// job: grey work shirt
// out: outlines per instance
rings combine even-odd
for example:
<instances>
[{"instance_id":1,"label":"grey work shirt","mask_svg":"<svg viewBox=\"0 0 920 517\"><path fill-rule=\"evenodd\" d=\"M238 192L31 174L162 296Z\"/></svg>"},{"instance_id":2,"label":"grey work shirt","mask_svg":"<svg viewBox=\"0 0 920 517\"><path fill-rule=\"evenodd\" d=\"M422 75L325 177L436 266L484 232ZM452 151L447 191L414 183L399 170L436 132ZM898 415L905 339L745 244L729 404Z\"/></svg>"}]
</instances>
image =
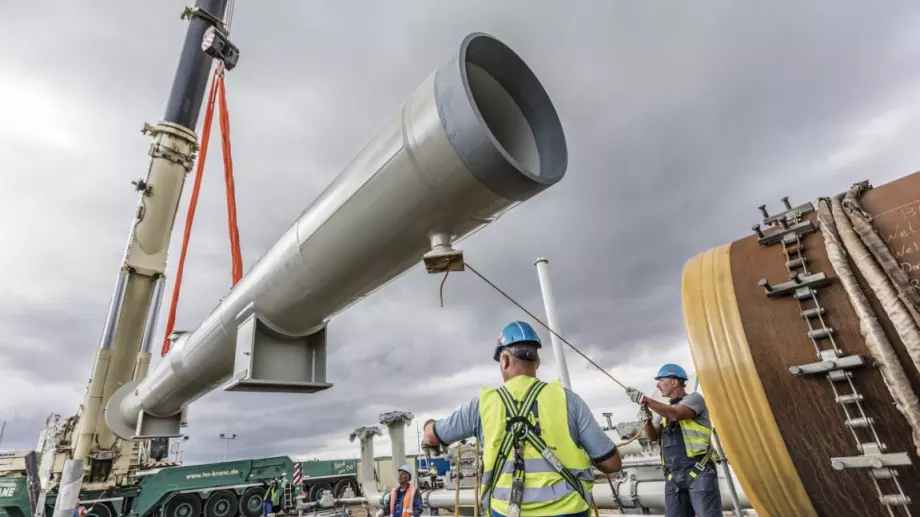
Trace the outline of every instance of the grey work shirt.
<instances>
[{"instance_id":1,"label":"grey work shirt","mask_svg":"<svg viewBox=\"0 0 920 517\"><path fill-rule=\"evenodd\" d=\"M694 392L685 395L676 405L683 405L695 411L696 415L692 420L696 423L705 427L711 427L711 422L707 406L703 397L700 393ZM660 427L662 420L662 416L656 413L653 415L653 423Z\"/></svg>"},{"instance_id":2,"label":"grey work shirt","mask_svg":"<svg viewBox=\"0 0 920 517\"><path fill-rule=\"evenodd\" d=\"M585 450L591 460L597 462L602 461L612 456L616 449L614 442L610 439L599 424L594 418L589 408L582 398L568 389L564 389L566 400L569 433L574 443ZM442 443L451 444L463 439L476 436L483 442L482 428L479 407L479 397L477 396L446 418L436 421L434 428L435 433Z\"/></svg>"}]
</instances>

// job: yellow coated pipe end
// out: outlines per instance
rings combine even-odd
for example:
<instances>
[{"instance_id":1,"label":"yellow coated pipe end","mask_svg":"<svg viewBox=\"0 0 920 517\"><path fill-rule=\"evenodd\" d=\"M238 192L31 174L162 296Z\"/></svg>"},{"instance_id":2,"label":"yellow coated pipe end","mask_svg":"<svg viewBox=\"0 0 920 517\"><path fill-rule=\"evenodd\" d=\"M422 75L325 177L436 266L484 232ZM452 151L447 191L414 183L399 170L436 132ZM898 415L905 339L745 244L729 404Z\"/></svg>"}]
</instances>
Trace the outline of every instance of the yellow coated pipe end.
<instances>
[{"instance_id":1,"label":"yellow coated pipe end","mask_svg":"<svg viewBox=\"0 0 920 517\"><path fill-rule=\"evenodd\" d=\"M683 311L693 360L699 381L704 390L709 410L721 442L746 495L760 517L818 517L807 494L777 425L753 361L742 323L734 288L731 266L731 243L705 252L689 260L684 267L682 282Z\"/></svg>"}]
</instances>

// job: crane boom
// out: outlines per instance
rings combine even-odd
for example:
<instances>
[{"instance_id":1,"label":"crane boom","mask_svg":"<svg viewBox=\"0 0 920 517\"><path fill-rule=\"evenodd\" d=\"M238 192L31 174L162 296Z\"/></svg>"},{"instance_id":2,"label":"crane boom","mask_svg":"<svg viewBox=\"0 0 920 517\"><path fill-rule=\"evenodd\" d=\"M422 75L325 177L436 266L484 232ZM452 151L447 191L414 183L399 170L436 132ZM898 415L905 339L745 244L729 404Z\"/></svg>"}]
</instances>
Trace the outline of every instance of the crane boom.
<instances>
[{"instance_id":1,"label":"crane boom","mask_svg":"<svg viewBox=\"0 0 920 517\"><path fill-rule=\"evenodd\" d=\"M90 482L104 482L130 467L125 453L119 449L117 437L106 424L101 410L119 386L146 377L155 322L162 294L168 247L186 174L192 169L198 147L196 127L213 58L203 50L202 41L208 31L221 28L227 0L198 0L196 6L185 10L183 17L188 19L188 26L163 120L153 126L145 124L143 131L151 137L149 166L145 177L134 182L138 195L138 203L121 266L119 271L81 413L73 453L73 459L85 460Z\"/></svg>"}]
</instances>

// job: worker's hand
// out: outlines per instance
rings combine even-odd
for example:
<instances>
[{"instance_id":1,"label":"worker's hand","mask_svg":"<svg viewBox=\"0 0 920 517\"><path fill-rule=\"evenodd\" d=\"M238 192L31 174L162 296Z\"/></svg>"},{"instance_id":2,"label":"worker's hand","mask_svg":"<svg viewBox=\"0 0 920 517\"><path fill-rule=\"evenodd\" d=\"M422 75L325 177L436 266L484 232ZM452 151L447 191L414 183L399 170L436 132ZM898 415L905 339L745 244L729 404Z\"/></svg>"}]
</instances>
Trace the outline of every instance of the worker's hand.
<instances>
[{"instance_id":1,"label":"worker's hand","mask_svg":"<svg viewBox=\"0 0 920 517\"><path fill-rule=\"evenodd\" d=\"M627 388L626 392L632 402L645 406L647 403L647 397L640 391L633 388Z\"/></svg>"},{"instance_id":2,"label":"worker's hand","mask_svg":"<svg viewBox=\"0 0 920 517\"><path fill-rule=\"evenodd\" d=\"M427 443L423 443L422 446L423 452L428 456L436 456L434 457L440 456L441 451L439 446L435 445L431 445Z\"/></svg>"},{"instance_id":3,"label":"worker's hand","mask_svg":"<svg viewBox=\"0 0 920 517\"><path fill-rule=\"evenodd\" d=\"M640 417L642 421L648 421L652 420L652 414L650 410L647 406L643 405L641 406L640 407Z\"/></svg>"},{"instance_id":4,"label":"worker's hand","mask_svg":"<svg viewBox=\"0 0 920 517\"><path fill-rule=\"evenodd\" d=\"M379 508L375 514L375 517L383 517L384 513L384 510Z\"/></svg>"},{"instance_id":5,"label":"worker's hand","mask_svg":"<svg viewBox=\"0 0 920 517\"><path fill-rule=\"evenodd\" d=\"M429 426L433 426L436 421L433 419L429 419L423 424L424 436L422 440L422 448L424 453L428 456L440 456L440 443L431 444L429 440L437 440L436 436L433 431L429 431Z\"/></svg>"}]
</instances>

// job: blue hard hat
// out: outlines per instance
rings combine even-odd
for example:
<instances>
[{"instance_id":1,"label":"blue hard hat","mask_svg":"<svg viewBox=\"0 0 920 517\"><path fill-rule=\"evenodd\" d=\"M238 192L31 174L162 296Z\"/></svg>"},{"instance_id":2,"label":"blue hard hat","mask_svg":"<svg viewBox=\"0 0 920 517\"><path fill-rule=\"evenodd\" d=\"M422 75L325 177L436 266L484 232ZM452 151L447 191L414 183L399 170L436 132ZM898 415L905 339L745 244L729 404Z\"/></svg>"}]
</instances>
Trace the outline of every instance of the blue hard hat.
<instances>
[{"instance_id":1,"label":"blue hard hat","mask_svg":"<svg viewBox=\"0 0 920 517\"><path fill-rule=\"evenodd\" d=\"M540 339L530 324L520 321L514 321L505 326L502 330L497 343L494 354L494 361L499 361L500 352L502 348L515 344L522 343L534 344L538 349L542 347Z\"/></svg>"},{"instance_id":2,"label":"blue hard hat","mask_svg":"<svg viewBox=\"0 0 920 517\"><path fill-rule=\"evenodd\" d=\"M676 378L684 380L688 380L688 377L684 369L678 365L669 363L662 366L659 370L655 380L658 380L662 378Z\"/></svg>"}]
</instances>

